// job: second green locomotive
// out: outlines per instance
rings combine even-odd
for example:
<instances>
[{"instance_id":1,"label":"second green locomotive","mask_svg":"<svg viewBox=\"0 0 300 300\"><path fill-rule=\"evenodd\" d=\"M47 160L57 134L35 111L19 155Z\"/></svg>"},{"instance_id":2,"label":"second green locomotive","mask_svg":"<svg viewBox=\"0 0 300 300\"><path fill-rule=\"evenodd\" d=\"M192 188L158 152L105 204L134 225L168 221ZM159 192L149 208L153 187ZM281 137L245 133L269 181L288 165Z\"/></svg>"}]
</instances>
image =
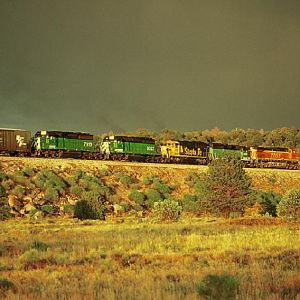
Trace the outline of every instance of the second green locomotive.
<instances>
[{"instance_id":1,"label":"second green locomotive","mask_svg":"<svg viewBox=\"0 0 300 300\"><path fill-rule=\"evenodd\" d=\"M101 151L104 159L121 160L155 162L159 156L159 151L154 139L145 137L123 136L106 136L103 140L101 147Z\"/></svg>"}]
</instances>

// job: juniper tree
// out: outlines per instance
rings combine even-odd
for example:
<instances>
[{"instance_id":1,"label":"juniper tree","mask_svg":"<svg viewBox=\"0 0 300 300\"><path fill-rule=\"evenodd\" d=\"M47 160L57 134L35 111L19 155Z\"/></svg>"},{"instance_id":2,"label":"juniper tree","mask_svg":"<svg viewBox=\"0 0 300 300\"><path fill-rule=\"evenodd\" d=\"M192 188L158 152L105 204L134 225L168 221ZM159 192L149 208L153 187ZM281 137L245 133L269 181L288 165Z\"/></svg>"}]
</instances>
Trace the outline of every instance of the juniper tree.
<instances>
[{"instance_id":1,"label":"juniper tree","mask_svg":"<svg viewBox=\"0 0 300 300\"><path fill-rule=\"evenodd\" d=\"M207 174L203 179L203 198L200 202L200 208L204 211L215 215L227 217L231 215L242 215L244 211L244 208L252 203L253 195L251 188L251 181L243 168L243 164L240 160L233 156L225 156L213 161L209 166Z\"/></svg>"}]
</instances>

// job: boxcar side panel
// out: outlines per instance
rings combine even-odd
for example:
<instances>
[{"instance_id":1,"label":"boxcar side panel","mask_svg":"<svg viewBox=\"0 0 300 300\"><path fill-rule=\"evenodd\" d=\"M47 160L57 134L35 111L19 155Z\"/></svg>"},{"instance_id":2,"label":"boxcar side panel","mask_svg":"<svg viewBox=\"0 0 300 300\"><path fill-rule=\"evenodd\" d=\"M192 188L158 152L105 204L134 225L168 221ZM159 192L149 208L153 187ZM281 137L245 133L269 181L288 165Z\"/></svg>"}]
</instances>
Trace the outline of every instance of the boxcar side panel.
<instances>
[{"instance_id":1,"label":"boxcar side panel","mask_svg":"<svg viewBox=\"0 0 300 300\"><path fill-rule=\"evenodd\" d=\"M30 131L20 130L0 129L0 151L3 152L12 153L16 153L21 152L28 153L30 149L30 141L31 135Z\"/></svg>"}]
</instances>

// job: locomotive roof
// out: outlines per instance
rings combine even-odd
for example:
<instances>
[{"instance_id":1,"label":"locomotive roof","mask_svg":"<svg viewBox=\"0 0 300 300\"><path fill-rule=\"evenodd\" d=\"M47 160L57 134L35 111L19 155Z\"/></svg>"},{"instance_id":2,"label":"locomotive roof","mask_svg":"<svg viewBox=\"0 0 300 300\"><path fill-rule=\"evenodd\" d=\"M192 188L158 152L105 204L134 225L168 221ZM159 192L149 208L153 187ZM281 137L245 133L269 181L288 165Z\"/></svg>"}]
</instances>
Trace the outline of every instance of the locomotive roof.
<instances>
[{"instance_id":1,"label":"locomotive roof","mask_svg":"<svg viewBox=\"0 0 300 300\"><path fill-rule=\"evenodd\" d=\"M106 140L115 141L113 140L124 142L137 142L144 143L155 144L155 140L152 138L148 137L130 136L115 135L113 136L107 136L103 139Z\"/></svg>"},{"instance_id":2,"label":"locomotive roof","mask_svg":"<svg viewBox=\"0 0 300 300\"><path fill-rule=\"evenodd\" d=\"M271 146L269 147L252 147L255 149L260 150L279 151L288 152L290 148L291 149L293 148L281 147L275 147Z\"/></svg>"},{"instance_id":3,"label":"locomotive roof","mask_svg":"<svg viewBox=\"0 0 300 300\"><path fill-rule=\"evenodd\" d=\"M200 141L196 141L180 140L165 140L167 141L163 141L162 144L173 143L187 144L190 145L194 146L198 145L199 147L199 145L204 146L209 146L209 144L205 142Z\"/></svg>"},{"instance_id":4,"label":"locomotive roof","mask_svg":"<svg viewBox=\"0 0 300 300\"><path fill-rule=\"evenodd\" d=\"M36 136L45 136L58 137L62 137L72 139L89 140L93 140L93 135L88 133L80 132L73 132L55 131L37 131L35 135Z\"/></svg>"}]
</instances>

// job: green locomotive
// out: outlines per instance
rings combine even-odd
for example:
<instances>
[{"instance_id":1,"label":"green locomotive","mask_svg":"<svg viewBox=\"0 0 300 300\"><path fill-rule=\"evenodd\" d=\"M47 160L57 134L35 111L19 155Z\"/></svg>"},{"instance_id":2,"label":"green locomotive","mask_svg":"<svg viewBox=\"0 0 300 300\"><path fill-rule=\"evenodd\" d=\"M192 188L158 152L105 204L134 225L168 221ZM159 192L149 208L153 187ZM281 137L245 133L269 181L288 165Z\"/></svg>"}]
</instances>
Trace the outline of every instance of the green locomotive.
<instances>
[{"instance_id":1,"label":"green locomotive","mask_svg":"<svg viewBox=\"0 0 300 300\"><path fill-rule=\"evenodd\" d=\"M225 155L228 155L235 156L240 159L247 165L250 161L251 159L249 153L249 149L247 148L236 145L227 145L219 143L212 143L209 148L208 157L210 162L211 161L217 159Z\"/></svg>"},{"instance_id":2,"label":"green locomotive","mask_svg":"<svg viewBox=\"0 0 300 300\"><path fill-rule=\"evenodd\" d=\"M91 159L100 159L101 155L93 135L87 133L77 132L48 131L38 131L35 135L32 142L32 152L34 156L53 157L69 157Z\"/></svg>"},{"instance_id":3,"label":"green locomotive","mask_svg":"<svg viewBox=\"0 0 300 300\"><path fill-rule=\"evenodd\" d=\"M101 147L101 152L105 159L118 160L129 160L155 162L160 155L154 139L145 137L123 136L106 136L103 140Z\"/></svg>"}]
</instances>

